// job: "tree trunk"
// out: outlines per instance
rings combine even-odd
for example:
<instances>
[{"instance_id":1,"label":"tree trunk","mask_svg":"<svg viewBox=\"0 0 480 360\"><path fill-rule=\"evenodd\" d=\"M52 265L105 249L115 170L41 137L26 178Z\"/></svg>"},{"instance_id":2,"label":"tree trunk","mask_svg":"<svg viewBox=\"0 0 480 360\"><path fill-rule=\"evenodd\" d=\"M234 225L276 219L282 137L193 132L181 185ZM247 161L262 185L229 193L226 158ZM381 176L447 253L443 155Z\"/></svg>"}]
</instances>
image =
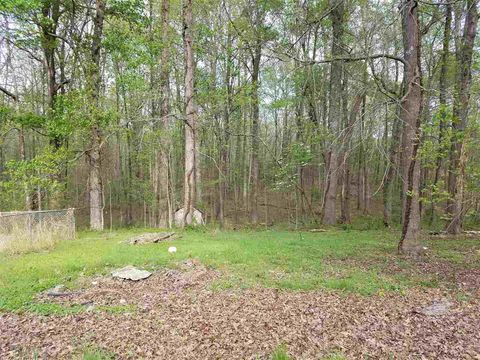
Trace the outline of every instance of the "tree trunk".
<instances>
[{"instance_id":1,"label":"tree trunk","mask_svg":"<svg viewBox=\"0 0 480 360\"><path fill-rule=\"evenodd\" d=\"M103 193L102 182L100 174L100 148L102 140L102 136L97 113L99 105L100 87L101 80L100 67L101 44L103 33L105 6L104 0L96 0L96 10L94 20L94 30L92 39L91 54L91 64L88 75L88 89L90 93L91 102L90 109L92 125L91 128L91 140L90 147L86 153L88 158L89 170L89 185L90 227L93 230L103 230L104 226L103 211Z\"/></svg>"},{"instance_id":2,"label":"tree trunk","mask_svg":"<svg viewBox=\"0 0 480 360\"><path fill-rule=\"evenodd\" d=\"M324 191L323 224L332 225L336 224L336 209L337 191L339 156L337 148L338 144L332 140L328 146L326 158L328 161L328 166L326 172L326 187ZM331 63L329 103L329 126L330 132L334 137L339 132L342 114L341 105L342 107L342 84L343 62L338 60ZM333 32L332 49L331 53L334 58L342 55L343 51L344 15L344 0L331 0L332 9L330 15Z\"/></svg>"},{"instance_id":3,"label":"tree trunk","mask_svg":"<svg viewBox=\"0 0 480 360\"><path fill-rule=\"evenodd\" d=\"M467 11L462 39L460 48L457 54L457 64L456 85L453 108L453 119L452 123L453 135L452 144L450 152L450 162L448 176L448 189L450 198L447 207L447 212L451 219L449 224L447 224L446 231L452 234L458 234L461 230L464 212L462 203L464 179L464 170L466 159L464 152L464 135L468 125L468 109L472 74L471 73L473 50L478 19L477 4L477 0L468 0L466 5Z\"/></svg>"},{"instance_id":4,"label":"tree trunk","mask_svg":"<svg viewBox=\"0 0 480 360\"><path fill-rule=\"evenodd\" d=\"M56 77L56 64L55 51L57 47L57 31L60 14L60 1L56 0L51 1L44 1L42 8L42 18L39 24L41 35L41 44L44 56L44 66L47 76L47 116L52 117L54 113L56 99L59 87ZM64 140L58 134L54 134L50 140L51 145L56 149L60 148Z\"/></svg>"},{"instance_id":5,"label":"tree trunk","mask_svg":"<svg viewBox=\"0 0 480 360\"><path fill-rule=\"evenodd\" d=\"M232 54L232 41L230 32L227 33L227 42L225 66L225 83L227 90L224 112L224 121L223 136L221 146L220 155L219 178L219 206L218 219L222 228L224 224L225 210L225 201L227 190L227 181L228 177L227 175L229 156L230 126L230 114L232 106L232 100L233 92L231 80Z\"/></svg>"},{"instance_id":6,"label":"tree trunk","mask_svg":"<svg viewBox=\"0 0 480 360\"><path fill-rule=\"evenodd\" d=\"M258 221L258 207L259 185L259 161L258 157L259 153L259 98L258 94L259 86L259 79L261 55L261 40L257 38L252 59L252 108L251 145L252 152L251 153L251 180L250 203L250 220L255 225ZM255 21L258 28L259 18ZM257 13L257 19L260 17Z\"/></svg>"},{"instance_id":7,"label":"tree trunk","mask_svg":"<svg viewBox=\"0 0 480 360\"><path fill-rule=\"evenodd\" d=\"M169 137L170 123L169 117L170 105L170 84L169 86L170 58L169 29L169 18L170 0L162 0L161 19L162 28L161 31L161 38L162 44L160 74L160 91L161 95L160 112L161 126L163 131L162 142L158 157L158 176L159 180L158 187L159 226L166 226L171 227L173 220L172 197L172 192L169 186L170 170L169 158L171 146Z\"/></svg>"},{"instance_id":8,"label":"tree trunk","mask_svg":"<svg viewBox=\"0 0 480 360\"><path fill-rule=\"evenodd\" d=\"M196 201L197 179L196 168L197 162L196 158L197 154L197 109L194 100L194 73L195 69L193 49L193 45L192 28L193 24L192 11L192 0L185 0L183 7L183 34L185 62L185 101L186 105L185 136L185 165L184 188L184 213L183 226L192 224L194 210Z\"/></svg>"},{"instance_id":9,"label":"tree trunk","mask_svg":"<svg viewBox=\"0 0 480 360\"><path fill-rule=\"evenodd\" d=\"M365 158L363 161L363 168L362 172L363 176L363 200L364 198L363 207L363 213L364 215L368 215L370 214L371 202L370 173L369 166L367 166L367 163Z\"/></svg>"},{"instance_id":10,"label":"tree trunk","mask_svg":"<svg viewBox=\"0 0 480 360\"><path fill-rule=\"evenodd\" d=\"M403 221L402 234L398 246L399 252L414 255L422 251L419 241L420 221L419 194L420 178L420 163L417 158L417 154L419 145L420 121L422 102L421 74L420 65L420 37L418 11L418 3L414 0L402 0L402 21L404 48L405 69L404 73L405 93L402 99L401 105L400 118L403 124L403 131L402 136L403 150L402 154L403 160L402 174L404 199L403 204Z\"/></svg>"}]
</instances>

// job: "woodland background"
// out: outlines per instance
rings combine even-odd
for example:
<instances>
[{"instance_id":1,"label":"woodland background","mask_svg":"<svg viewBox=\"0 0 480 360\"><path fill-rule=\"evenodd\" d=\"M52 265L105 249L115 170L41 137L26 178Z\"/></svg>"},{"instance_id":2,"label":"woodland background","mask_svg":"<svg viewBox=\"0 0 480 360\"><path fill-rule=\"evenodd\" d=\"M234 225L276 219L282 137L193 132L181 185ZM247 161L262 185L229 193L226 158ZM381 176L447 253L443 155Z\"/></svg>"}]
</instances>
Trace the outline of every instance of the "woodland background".
<instances>
[{"instance_id":1,"label":"woodland background","mask_svg":"<svg viewBox=\"0 0 480 360\"><path fill-rule=\"evenodd\" d=\"M478 4L476 0L437 2L418 1L208 0L8 0L0 5L0 91L0 211L76 207L79 225L97 228L137 225L160 227L172 225L174 211L180 208L203 210L207 222L228 226L288 223L296 227L323 224L362 222L369 226L403 226L400 250L417 252L420 226L455 233L479 223L480 167L478 144L480 94L479 89ZM184 223L192 221L187 210Z\"/></svg>"}]
</instances>

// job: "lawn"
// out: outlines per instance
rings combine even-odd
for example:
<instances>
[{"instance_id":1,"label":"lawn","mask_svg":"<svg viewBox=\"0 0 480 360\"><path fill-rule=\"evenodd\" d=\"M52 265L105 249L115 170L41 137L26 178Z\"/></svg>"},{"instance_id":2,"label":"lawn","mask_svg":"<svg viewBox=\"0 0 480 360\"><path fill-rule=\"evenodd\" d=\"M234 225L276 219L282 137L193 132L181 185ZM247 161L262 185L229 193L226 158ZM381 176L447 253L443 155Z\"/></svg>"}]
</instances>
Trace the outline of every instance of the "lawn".
<instances>
[{"instance_id":1,"label":"lawn","mask_svg":"<svg viewBox=\"0 0 480 360\"><path fill-rule=\"evenodd\" d=\"M319 233L284 231L222 231L207 229L179 232L182 238L157 244L130 245L123 242L135 234L156 230L132 229L99 233L82 231L75 240L61 241L54 248L40 252L11 256L0 254L0 311L30 311L42 313L77 311L82 309L65 309L56 305L40 304L35 301L35 294L58 284L64 284L71 288L78 286L78 278L108 274L112 269L130 264L150 270L166 267L175 268L180 261L195 257L205 265L221 272L223 276L212 284L212 290L254 287L258 285L269 288L298 289L306 290L324 288L369 295L391 291L401 291L416 286L437 287L442 280L436 271L426 272L410 261L396 255L396 241L399 233L380 230L359 231L355 230L334 230ZM429 262L446 264L453 267L478 266L479 241L475 239L454 240L438 239L427 243L430 249ZM174 254L168 253L167 248L173 245L179 250Z\"/></svg>"},{"instance_id":2,"label":"lawn","mask_svg":"<svg viewBox=\"0 0 480 360\"><path fill-rule=\"evenodd\" d=\"M133 229L108 232L80 232L75 240L64 240L47 250L17 255L0 255L0 358L67 358L95 360L121 358L205 358L300 359L304 358L333 359L358 358L367 354L373 358L404 358L414 353L423 358L445 358L474 357L480 353L478 331L480 304L478 293L478 272L480 268L480 244L478 239L439 237L425 240L428 256L420 260L402 257L396 254L398 231L334 229L323 232L263 230L221 231L209 228L177 232L180 238L155 244L131 245L124 242L131 237L154 229ZM112 280L109 275L112 270L127 265L156 271L149 279L138 282ZM437 301L447 301L451 310L439 317L422 315L422 309ZM63 284L71 291L68 297L53 298L38 295L57 284ZM178 249L173 255L167 251L171 245Z\"/></svg>"}]
</instances>

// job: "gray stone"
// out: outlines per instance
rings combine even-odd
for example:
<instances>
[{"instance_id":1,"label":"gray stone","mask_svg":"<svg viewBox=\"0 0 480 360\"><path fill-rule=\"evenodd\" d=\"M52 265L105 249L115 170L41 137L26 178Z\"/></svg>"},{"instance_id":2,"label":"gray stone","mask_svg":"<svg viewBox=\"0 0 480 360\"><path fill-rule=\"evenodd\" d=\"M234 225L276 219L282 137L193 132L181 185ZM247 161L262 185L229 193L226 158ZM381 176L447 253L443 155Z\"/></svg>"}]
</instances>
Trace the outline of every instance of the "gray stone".
<instances>
[{"instance_id":1,"label":"gray stone","mask_svg":"<svg viewBox=\"0 0 480 360\"><path fill-rule=\"evenodd\" d=\"M66 291L66 289L65 285L61 284L59 284L52 288L47 290L46 293L49 296L56 297L69 295L70 293Z\"/></svg>"},{"instance_id":2,"label":"gray stone","mask_svg":"<svg viewBox=\"0 0 480 360\"><path fill-rule=\"evenodd\" d=\"M152 273L145 270L141 270L136 268L132 266L126 266L126 267L112 271L111 275L113 276L111 277L129 280L136 281L142 280L148 278Z\"/></svg>"},{"instance_id":3,"label":"gray stone","mask_svg":"<svg viewBox=\"0 0 480 360\"><path fill-rule=\"evenodd\" d=\"M193 210L192 219L192 224L193 226L198 225L205 225L205 222L203 214L200 210L196 209ZM174 221L176 226L182 226L184 221L184 217L185 211L184 213L184 208L180 208L175 212L174 217Z\"/></svg>"},{"instance_id":4,"label":"gray stone","mask_svg":"<svg viewBox=\"0 0 480 360\"><path fill-rule=\"evenodd\" d=\"M421 313L427 316L436 316L443 315L447 314L452 306L452 303L446 300L439 300L435 301L430 305L426 307L424 307L421 311Z\"/></svg>"},{"instance_id":5,"label":"gray stone","mask_svg":"<svg viewBox=\"0 0 480 360\"><path fill-rule=\"evenodd\" d=\"M317 229L311 229L308 231L314 233L323 232L328 232L326 231L328 230L319 228Z\"/></svg>"}]
</instances>

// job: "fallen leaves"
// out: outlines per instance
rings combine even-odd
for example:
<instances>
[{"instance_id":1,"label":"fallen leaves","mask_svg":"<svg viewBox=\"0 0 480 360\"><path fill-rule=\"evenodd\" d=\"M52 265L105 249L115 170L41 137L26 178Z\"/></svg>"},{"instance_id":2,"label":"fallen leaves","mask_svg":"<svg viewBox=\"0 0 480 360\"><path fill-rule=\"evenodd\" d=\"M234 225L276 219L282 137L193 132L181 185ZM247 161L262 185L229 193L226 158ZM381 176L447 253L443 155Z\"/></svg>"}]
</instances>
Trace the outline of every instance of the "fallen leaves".
<instances>
[{"instance_id":1,"label":"fallen leaves","mask_svg":"<svg viewBox=\"0 0 480 360\"><path fill-rule=\"evenodd\" d=\"M179 270L167 270L158 272L141 282L128 282L105 278L96 279L96 283L68 297L55 297L53 301L67 305L91 303L97 306L115 306L128 304L139 310L128 313L91 312L72 315L44 317L32 314L0 314L0 359L17 358L19 354L32 354L35 349L42 358L70 358L86 344L91 344L115 353L118 358L173 359L247 359L266 358L281 344L286 344L289 354L298 359L317 359L334 351L339 351L350 358L402 358L449 359L474 358L480 357L480 300L478 296L460 302L455 299L455 293L440 289L411 289L404 295L388 292L380 296L365 297L329 291L283 291L262 288L212 291L210 284L221 275L204 267L196 260L181 265ZM430 306L435 299L445 299L449 304L448 311L440 316L426 316L414 310Z\"/></svg>"}]
</instances>

